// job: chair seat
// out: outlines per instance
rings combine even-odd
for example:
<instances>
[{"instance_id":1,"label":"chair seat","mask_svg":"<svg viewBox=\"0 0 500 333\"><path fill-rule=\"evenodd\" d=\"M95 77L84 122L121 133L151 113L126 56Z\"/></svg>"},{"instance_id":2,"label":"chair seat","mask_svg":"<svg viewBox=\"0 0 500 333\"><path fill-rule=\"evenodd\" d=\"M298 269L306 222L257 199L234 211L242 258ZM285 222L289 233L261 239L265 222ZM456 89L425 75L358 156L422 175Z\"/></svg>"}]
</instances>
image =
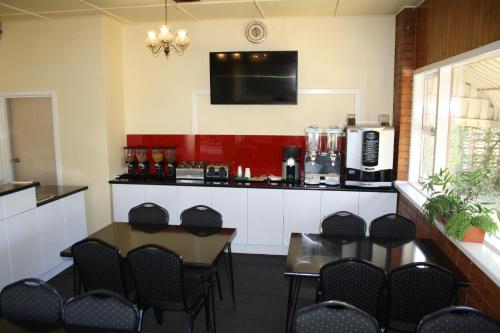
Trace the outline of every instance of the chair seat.
<instances>
[{"instance_id":1,"label":"chair seat","mask_svg":"<svg viewBox=\"0 0 500 333\"><path fill-rule=\"evenodd\" d=\"M384 332L415 332L417 327L417 324L413 323L400 321L394 320L390 320L388 324L388 329Z\"/></svg>"},{"instance_id":2,"label":"chair seat","mask_svg":"<svg viewBox=\"0 0 500 333\"><path fill-rule=\"evenodd\" d=\"M189 311L195 308L203 301L204 293L202 283L199 277L185 276L184 281L184 286L186 298L186 305ZM146 301L148 302L143 302L143 304L151 307L169 311L184 311L184 306L182 301L173 301L151 300Z\"/></svg>"}]
</instances>

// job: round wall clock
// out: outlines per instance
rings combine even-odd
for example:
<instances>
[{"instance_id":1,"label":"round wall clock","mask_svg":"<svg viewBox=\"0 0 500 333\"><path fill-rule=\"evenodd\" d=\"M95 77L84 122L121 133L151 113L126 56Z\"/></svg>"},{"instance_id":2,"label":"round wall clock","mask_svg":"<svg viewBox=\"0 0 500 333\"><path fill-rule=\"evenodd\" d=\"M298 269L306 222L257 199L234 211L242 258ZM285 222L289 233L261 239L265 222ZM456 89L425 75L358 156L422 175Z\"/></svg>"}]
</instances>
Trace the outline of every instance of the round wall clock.
<instances>
[{"instance_id":1,"label":"round wall clock","mask_svg":"<svg viewBox=\"0 0 500 333\"><path fill-rule=\"evenodd\" d=\"M246 37L250 42L255 43L260 43L266 39L267 35L267 29L264 23L257 21L253 21L248 24L245 30L245 33Z\"/></svg>"}]
</instances>

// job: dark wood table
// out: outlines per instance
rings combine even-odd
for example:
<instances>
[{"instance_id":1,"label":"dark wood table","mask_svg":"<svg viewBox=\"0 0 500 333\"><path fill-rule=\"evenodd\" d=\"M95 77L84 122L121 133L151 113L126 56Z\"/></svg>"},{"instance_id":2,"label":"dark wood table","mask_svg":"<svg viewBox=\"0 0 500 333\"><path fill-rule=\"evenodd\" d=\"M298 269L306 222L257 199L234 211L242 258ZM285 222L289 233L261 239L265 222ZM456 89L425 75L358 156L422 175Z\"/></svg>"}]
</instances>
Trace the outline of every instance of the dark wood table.
<instances>
[{"instance_id":1,"label":"dark wood table","mask_svg":"<svg viewBox=\"0 0 500 333\"><path fill-rule=\"evenodd\" d=\"M206 229L195 228L193 229L186 229L180 226L164 226L166 227L146 226L142 227L124 223L115 222L90 235L88 238L95 238L106 242L118 248L125 257L129 251L143 245L149 244L153 244L165 247L179 254L183 259L185 265L199 267L207 269L210 273L209 282L209 288L210 306L212 314L213 328L216 333L213 276L215 266L219 258L227 248L230 276L230 285L233 297L233 305L234 303L234 279L232 265L232 260L231 243L236 235L236 228ZM66 248L59 254L63 257L72 257L71 248Z\"/></svg>"},{"instance_id":2,"label":"dark wood table","mask_svg":"<svg viewBox=\"0 0 500 333\"><path fill-rule=\"evenodd\" d=\"M300 286L302 278L319 278L319 272L322 266L330 262L346 258L353 258L365 260L383 269L388 272L397 267L416 262L427 262L437 264L451 271L455 276L459 286L469 286L469 281L436 244L432 239L420 239L405 241L399 241L388 239L373 239L368 237L356 238L344 238L334 237L318 234L292 233L290 241L285 270L285 276L289 278L289 288L287 312L286 332L288 332L291 318L295 313Z\"/></svg>"},{"instance_id":3,"label":"dark wood table","mask_svg":"<svg viewBox=\"0 0 500 333\"><path fill-rule=\"evenodd\" d=\"M0 319L0 332L11 333L22 333L33 332L31 331L23 328L12 323L5 319L1 318ZM53 330L46 332L49 333L63 333L67 332L64 328L60 328L58 329Z\"/></svg>"}]
</instances>

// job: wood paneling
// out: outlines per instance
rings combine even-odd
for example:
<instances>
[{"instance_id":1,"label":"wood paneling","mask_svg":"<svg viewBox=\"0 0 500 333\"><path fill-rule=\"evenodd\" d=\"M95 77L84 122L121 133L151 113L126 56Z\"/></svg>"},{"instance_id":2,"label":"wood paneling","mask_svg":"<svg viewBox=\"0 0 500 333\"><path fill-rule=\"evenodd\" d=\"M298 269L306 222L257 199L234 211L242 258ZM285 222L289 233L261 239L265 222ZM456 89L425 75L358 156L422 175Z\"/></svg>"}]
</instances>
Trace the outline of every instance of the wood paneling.
<instances>
[{"instance_id":1,"label":"wood paneling","mask_svg":"<svg viewBox=\"0 0 500 333\"><path fill-rule=\"evenodd\" d=\"M473 49L500 39L500 0L426 0L417 10L416 45L416 68L422 67Z\"/></svg>"}]
</instances>

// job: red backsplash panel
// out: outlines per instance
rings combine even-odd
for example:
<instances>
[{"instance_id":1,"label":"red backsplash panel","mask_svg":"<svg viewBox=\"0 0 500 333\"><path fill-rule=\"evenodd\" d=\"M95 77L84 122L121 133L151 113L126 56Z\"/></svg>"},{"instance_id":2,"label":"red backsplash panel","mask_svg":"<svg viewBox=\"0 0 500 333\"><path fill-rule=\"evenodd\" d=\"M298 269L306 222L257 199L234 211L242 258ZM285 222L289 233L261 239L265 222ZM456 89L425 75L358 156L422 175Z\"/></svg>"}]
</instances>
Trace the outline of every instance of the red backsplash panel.
<instances>
[{"instance_id":1,"label":"red backsplash panel","mask_svg":"<svg viewBox=\"0 0 500 333\"><path fill-rule=\"evenodd\" d=\"M304 136L276 136L254 135L159 135L127 134L127 145L132 146L145 146L149 148L156 146L176 146L177 162L189 160L191 161L222 162L229 164L231 175L235 175L238 164L239 165L250 168L252 176L269 175L281 175L282 146L298 146L302 147L302 158L304 154L305 141Z\"/></svg>"}]
</instances>

